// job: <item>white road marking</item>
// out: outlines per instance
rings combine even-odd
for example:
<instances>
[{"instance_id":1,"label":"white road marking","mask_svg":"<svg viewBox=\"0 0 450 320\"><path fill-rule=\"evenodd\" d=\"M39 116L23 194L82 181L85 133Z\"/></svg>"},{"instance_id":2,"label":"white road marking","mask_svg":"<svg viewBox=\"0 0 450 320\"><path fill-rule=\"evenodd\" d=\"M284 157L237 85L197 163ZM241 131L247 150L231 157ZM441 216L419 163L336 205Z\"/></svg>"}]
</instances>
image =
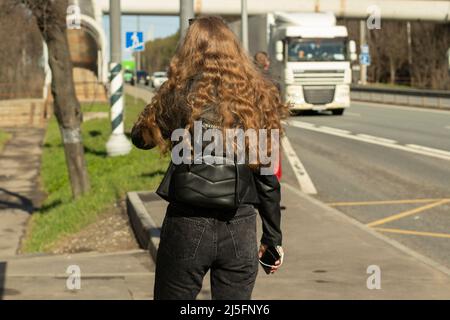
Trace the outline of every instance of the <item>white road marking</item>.
<instances>
[{"instance_id":1,"label":"white road marking","mask_svg":"<svg viewBox=\"0 0 450 320\"><path fill-rule=\"evenodd\" d=\"M306 128L304 129L314 128L316 127L315 124L305 122L301 121L292 120L288 120L286 124L289 125L291 125L300 128ZM295 122L295 125L294 124Z\"/></svg>"},{"instance_id":2,"label":"white road marking","mask_svg":"<svg viewBox=\"0 0 450 320\"><path fill-rule=\"evenodd\" d=\"M382 142L394 144L398 142L395 140L383 138L370 135L364 134L358 134L356 135L365 138L376 140Z\"/></svg>"},{"instance_id":3,"label":"white road marking","mask_svg":"<svg viewBox=\"0 0 450 320\"><path fill-rule=\"evenodd\" d=\"M306 126L307 127L316 127L316 125L312 123L304 122L302 120L302 125Z\"/></svg>"},{"instance_id":4,"label":"white road marking","mask_svg":"<svg viewBox=\"0 0 450 320\"><path fill-rule=\"evenodd\" d=\"M421 150L428 151L426 152L438 153L438 154L450 156L450 152L445 150L432 148L424 146L412 144L407 144L406 146L416 149Z\"/></svg>"},{"instance_id":5,"label":"white road marking","mask_svg":"<svg viewBox=\"0 0 450 320\"><path fill-rule=\"evenodd\" d=\"M357 113L349 112L345 112L345 116L346 115L352 116L361 117L361 114Z\"/></svg>"},{"instance_id":6,"label":"white road marking","mask_svg":"<svg viewBox=\"0 0 450 320\"><path fill-rule=\"evenodd\" d=\"M409 145L402 145L391 142L395 140L385 141L389 139L365 135L354 135L331 130L324 129L320 127L313 127L306 125L300 121L291 120L289 123L290 125L295 127L304 129L323 133L350 139L364 142L383 146L395 149L423 155L441 159L450 161L450 151L447 155L447 151L443 150L435 149L424 147L419 148Z\"/></svg>"},{"instance_id":7,"label":"white road marking","mask_svg":"<svg viewBox=\"0 0 450 320\"><path fill-rule=\"evenodd\" d=\"M291 144L287 137L288 136L283 136L281 140L284 152L293 170L301 189L304 193L311 194L317 194L317 191L311 179L302 163L298 157Z\"/></svg>"},{"instance_id":8,"label":"white road marking","mask_svg":"<svg viewBox=\"0 0 450 320\"><path fill-rule=\"evenodd\" d=\"M344 134L351 134L351 132L347 130L336 128L329 127L325 126L321 126L320 128L324 129L324 130L336 132Z\"/></svg>"}]
</instances>

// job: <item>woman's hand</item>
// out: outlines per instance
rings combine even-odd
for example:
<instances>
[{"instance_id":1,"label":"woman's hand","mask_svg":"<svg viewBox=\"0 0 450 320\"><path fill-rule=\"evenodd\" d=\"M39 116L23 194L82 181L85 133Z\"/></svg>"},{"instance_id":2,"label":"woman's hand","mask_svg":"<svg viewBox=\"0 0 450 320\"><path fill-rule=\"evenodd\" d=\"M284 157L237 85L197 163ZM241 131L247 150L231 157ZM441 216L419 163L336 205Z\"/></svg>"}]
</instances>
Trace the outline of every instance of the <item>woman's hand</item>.
<instances>
[{"instance_id":1,"label":"woman's hand","mask_svg":"<svg viewBox=\"0 0 450 320\"><path fill-rule=\"evenodd\" d=\"M276 261L274 266L271 267L270 275L271 274L272 274L278 270L278 269L282 264L284 256L284 254L283 250L281 246L279 246L277 247L280 254L280 259ZM267 250L268 246L264 244L261 244L259 250L258 257L261 258L266 250Z\"/></svg>"}]
</instances>

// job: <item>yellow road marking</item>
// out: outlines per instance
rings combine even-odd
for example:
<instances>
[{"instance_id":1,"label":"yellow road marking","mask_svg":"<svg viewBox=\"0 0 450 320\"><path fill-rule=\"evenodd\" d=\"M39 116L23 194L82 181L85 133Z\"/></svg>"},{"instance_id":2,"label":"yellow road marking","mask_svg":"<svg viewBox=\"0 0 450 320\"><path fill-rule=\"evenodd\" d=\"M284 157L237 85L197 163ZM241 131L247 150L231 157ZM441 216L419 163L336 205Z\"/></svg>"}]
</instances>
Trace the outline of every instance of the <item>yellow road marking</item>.
<instances>
[{"instance_id":1,"label":"yellow road marking","mask_svg":"<svg viewBox=\"0 0 450 320\"><path fill-rule=\"evenodd\" d=\"M424 236L433 237L446 238L450 238L450 234L441 233L425 232L409 230L398 229L382 228L374 228L374 230L375 230L383 232L394 233L412 235Z\"/></svg>"},{"instance_id":2,"label":"yellow road marking","mask_svg":"<svg viewBox=\"0 0 450 320\"><path fill-rule=\"evenodd\" d=\"M450 200L450 199L409 199L411 200L406 199L404 200L392 200L376 201L372 201L350 202L341 202L327 203L328 205L333 206L354 206L373 205L394 204L407 204L422 203L433 202L443 200Z\"/></svg>"},{"instance_id":3,"label":"yellow road marking","mask_svg":"<svg viewBox=\"0 0 450 320\"><path fill-rule=\"evenodd\" d=\"M442 200L425 205L414 209L405 211L385 218L371 222L371 223L367 224L367 226L372 227L403 218L404 217L424 211L443 204L448 203L450 202L450 199L442 199Z\"/></svg>"}]
</instances>

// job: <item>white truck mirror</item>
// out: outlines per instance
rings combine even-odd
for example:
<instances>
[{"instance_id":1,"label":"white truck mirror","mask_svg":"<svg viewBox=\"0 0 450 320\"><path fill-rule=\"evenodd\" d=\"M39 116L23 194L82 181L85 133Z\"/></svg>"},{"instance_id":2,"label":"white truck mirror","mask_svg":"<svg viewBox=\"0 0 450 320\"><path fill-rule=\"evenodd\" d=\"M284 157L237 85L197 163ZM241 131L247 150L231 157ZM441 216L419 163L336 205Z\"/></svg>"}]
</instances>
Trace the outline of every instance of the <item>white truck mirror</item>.
<instances>
[{"instance_id":1,"label":"white truck mirror","mask_svg":"<svg viewBox=\"0 0 450 320\"><path fill-rule=\"evenodd\" d=\"M283 46L284 48L283 41L281 40L277 40L275 44L276 60L281 62L282 60L283 62Z\"/></svg>"},{"instance_id":2,"label":"white truck mirror","mask_svg":"<svg viewBox=\"0 0 450 320\"><path fill-rule=\"evenodd\" d=\"M354 40L350 40L349 43L349 49L350 59L351 61L355 61L357 59L356 48L356 42Z\"/></svg>"}]
</instances>

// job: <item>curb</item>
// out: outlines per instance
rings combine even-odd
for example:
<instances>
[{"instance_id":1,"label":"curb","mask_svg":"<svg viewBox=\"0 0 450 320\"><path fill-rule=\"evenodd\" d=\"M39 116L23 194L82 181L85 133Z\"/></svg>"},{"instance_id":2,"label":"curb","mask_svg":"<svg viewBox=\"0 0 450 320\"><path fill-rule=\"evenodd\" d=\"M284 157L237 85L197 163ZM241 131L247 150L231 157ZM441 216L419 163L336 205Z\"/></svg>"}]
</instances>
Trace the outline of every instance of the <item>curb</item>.
<instances>
[{"instance_id":1,"label":"curb","mask_svg":"<svg viewBox=\"0 0 450 320\"><path fill-rule=\"evenodd\" d=\"M139 194L144 193L146 194L146 199L151 201L154 200L162 200L155 192L128 192L126 198L127 213L129 217L132 228L140 246L143 249L148 250L153 260L156 261L157 251L160 239L160 230L146 209L141 199Z\"/></svg>"},{"instance_id":2,"label":"curb","mask_svg":"<svg viewBox=\"0 0 450 320\"><path fill-rule=\"evenodd\" d=\"M431 259L409 248L397 241L381 234L355 219L334 208L329 206L322 202L300 191L291 185L286 183L281 184L286 187L295 193L300 197L324 209L326 213L337 216L364 231L387 243L406 254L435 269L441 272L450 277L450 269Z\"/></svg>"}]
</instances>

